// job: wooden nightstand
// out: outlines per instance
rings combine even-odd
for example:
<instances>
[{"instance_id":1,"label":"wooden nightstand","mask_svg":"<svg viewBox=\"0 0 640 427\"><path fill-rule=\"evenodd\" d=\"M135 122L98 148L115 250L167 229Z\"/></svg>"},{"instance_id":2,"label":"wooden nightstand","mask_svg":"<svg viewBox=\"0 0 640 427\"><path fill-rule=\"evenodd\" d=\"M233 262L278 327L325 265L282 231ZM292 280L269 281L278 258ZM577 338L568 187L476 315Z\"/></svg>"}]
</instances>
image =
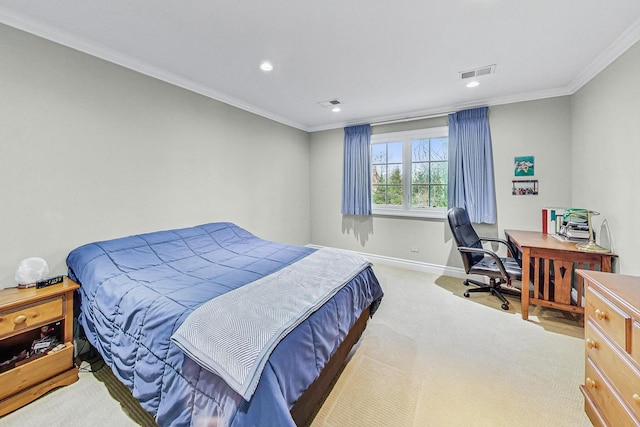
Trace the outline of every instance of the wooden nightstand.
<instances>
[{"instance_id":1,"label":"wooden nightstand","mask_svg":"<svg viewBox=\"0 0 640 427\"><path fill-rule=\"evenodd\" d=\"M34 288L22 289L13 288L0 290L0 363L13 359L17 362L0 367L0 417L38 398L52 389L73 383L78 380L78 368L74 365L73 336L73 293L80 286L66 277L62 283L39 289ZM24 350L29 350L34 340L40 338L42 326L51 326L59 341L65 346L61 350L36 357L20 360L19 354Z\"/></svg>"}]
</instances>

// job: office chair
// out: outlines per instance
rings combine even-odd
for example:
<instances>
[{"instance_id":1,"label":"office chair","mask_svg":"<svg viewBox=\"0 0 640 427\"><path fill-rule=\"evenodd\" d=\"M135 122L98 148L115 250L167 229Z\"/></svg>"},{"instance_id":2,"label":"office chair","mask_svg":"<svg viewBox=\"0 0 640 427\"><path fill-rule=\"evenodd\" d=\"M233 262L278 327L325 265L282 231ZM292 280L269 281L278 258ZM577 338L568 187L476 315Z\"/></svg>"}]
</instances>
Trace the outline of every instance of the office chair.
<instances>
[{"instance_id":1,"label":"office chair","mask_svg":"<svg viewBox=\"0 0 640 427\"><path fill-rule=\"evenodd\" d=\"M495 238L482 238L478 236L471 224L467 211L459 207L454 207L449 210L447 214L448 221L458 250L461 254L465 269L467 274L483 275L489 278L489 284L467 278L463 285L475 284L478 288L471 288L464 292L464 296L469 297L471 292L489 292L499 298L502 302L501 309L509 310L509 301L501 294L521 295L517 288L505 288L500 285L505 284L510 285L512 280L521 280L522 273L521 266L516 258L501 258L494 252L483 248L483 242L497 242L505 245L513 257L517 253L514 247L506 240Z\"/></svg>"}]
</instances>

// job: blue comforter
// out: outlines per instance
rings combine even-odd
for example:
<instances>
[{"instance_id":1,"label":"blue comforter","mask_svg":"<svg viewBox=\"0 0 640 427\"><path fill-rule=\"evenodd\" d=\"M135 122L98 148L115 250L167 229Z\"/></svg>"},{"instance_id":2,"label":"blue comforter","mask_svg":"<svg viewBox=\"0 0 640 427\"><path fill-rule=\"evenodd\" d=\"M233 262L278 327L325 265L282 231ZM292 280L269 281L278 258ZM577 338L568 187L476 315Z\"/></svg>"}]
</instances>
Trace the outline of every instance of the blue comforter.
<instances>
[{"instance_id":1,"label":"blue comforter","mask_svg":"<svg viewBox=\"0 0 640 427\"><path fill-rule=\"evenodd\" d=\"M364 309L371 304L374 312L383 294L372 269L364 270L285 338L271 354L252 399L247 402L217 376L189 359L171 342L170 337L192 311L209 300L274 272L307 256L315 249L264 241L232 223L213 223L196 227L151 233L85 245L72 251L67 258L70 277L79 282L80 321L91 344L96 347L118 378L129 387L144 408L154 415L159 425L294 426L289 409L317 376Z\"/></svg>"}]
</instances>

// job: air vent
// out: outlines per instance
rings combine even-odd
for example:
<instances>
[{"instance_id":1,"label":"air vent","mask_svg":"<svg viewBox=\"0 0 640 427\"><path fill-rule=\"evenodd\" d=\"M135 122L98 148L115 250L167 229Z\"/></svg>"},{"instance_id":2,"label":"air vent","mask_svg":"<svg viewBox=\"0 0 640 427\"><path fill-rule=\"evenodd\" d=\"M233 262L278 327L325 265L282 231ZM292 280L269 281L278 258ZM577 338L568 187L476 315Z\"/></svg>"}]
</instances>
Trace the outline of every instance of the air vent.
<instances>
[{"instance_id":1,"label":"air vent","mask_svg":"<svg viewBox=\"0 0 640 427\"><path fill-rule=\"evenodd\" d=\"M461 79L463 79L472 78L476 76L476 71L475 70L473 71L469 71L460 73L461 75L460 74Z\"/></svg>"},{"instance_id":2,"label":"air vent","mask_svg":"<svg viewBox=\"0 0 640 427\"><path fill-rule=\"evenodd\" d=\"M337 99L332 99L334 100L331 100L319 102L317 103L323 107L329 107L339 105L342 103Z\"/></svg>"},{"instance_id":3,"label":"air vent","mask_svg":"<svg viewBox=\"0 0 640 427\"><path fill-rule=\"evenodd\" d=\"M491 65L483 67L473 70L459 72L460 79L466 79L478 77L493 74L495 73L496 64Z\"/></svg>"}]
</instances>

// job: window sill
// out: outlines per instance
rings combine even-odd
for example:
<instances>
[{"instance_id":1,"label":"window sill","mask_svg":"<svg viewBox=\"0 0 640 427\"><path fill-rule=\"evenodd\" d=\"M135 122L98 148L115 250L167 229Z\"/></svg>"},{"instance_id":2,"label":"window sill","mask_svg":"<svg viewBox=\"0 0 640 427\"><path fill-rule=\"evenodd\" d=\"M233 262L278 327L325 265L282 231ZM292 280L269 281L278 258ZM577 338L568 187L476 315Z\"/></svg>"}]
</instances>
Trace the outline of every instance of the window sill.
<instances>
[{"instance_id":1,"label":"window sill","mask_svg":"<svg viewBox=\"0 0 640 427\"><path fill-rule=\"evenodd\" d=\"M408 210L400 208L380 208L372 207L372 215L377 216L402 217L409 218L443 219L446 219L446 215L447 211L446 208L439 208Z\"/></svg>"}]
</instances>

